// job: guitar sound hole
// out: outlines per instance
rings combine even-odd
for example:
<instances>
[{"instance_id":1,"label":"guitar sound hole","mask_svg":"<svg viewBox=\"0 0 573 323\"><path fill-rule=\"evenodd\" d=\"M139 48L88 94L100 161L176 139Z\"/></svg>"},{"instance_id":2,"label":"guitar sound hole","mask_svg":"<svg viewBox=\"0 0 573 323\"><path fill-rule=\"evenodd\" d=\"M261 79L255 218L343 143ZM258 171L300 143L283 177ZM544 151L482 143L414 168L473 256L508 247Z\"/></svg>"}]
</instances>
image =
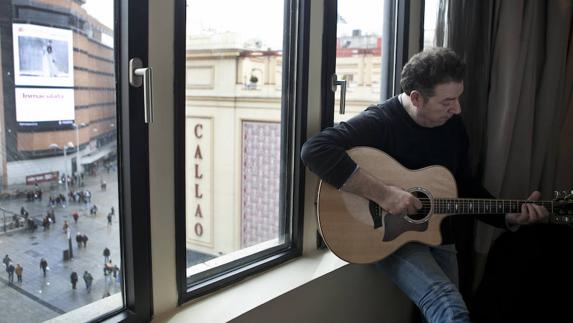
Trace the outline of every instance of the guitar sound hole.
<instances>
[{"instance_id":1,"label":"guitar sound hole","mask_svg":"<svg viewBox=\"0 0 573 323\"><path fill-rule=\"evenodd\" d=\"M425 193L424 192L415 190L410 193L420 200L422 204L422 208L418 210L416 214L412 214L408 215L409 218L416 221L422 220L427 217L431 210L431 201L429 196Z\"/></svg>"}]
</instances>

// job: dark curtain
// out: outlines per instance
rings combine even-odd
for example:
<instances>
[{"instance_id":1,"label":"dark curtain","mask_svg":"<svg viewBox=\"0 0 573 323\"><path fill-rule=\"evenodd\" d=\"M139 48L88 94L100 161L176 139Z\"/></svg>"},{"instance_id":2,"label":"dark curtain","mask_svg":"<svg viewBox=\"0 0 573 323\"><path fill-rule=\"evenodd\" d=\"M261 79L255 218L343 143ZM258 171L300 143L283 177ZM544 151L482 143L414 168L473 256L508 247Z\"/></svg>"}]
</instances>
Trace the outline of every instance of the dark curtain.
<instances>
[{"instance_id":1,"label":"dark curtain","mask_svg":"<svg viewBox=\"0 0 573 323\"><path fill-rule=\"evenodd\" d=\"M468 66L464 95L462 99L463 115L471 141L470 156L475 173L490 192L499 198L524 199L535 189L540 190L545 199L551 199L553 189L570 190L573 186L573 84L572 22L573 4L570 0L452 0L441 0L438 24L436 41L453 49L465 59ZM513 321L519 318L548 317L565 314L567 305L560 309L550 308L549 299L556 304L565 305L562 298L550 298L556 288L570 298L573 288L572 280L558 282L552 268L561 268L572 273L570 245L573 234L572 228L540 224L523 227L514 233L498 230L480 222L461 218L455 219L460 265L460 288L470 307L475 320L483 322Z\"/></svg>"}]
</instances>

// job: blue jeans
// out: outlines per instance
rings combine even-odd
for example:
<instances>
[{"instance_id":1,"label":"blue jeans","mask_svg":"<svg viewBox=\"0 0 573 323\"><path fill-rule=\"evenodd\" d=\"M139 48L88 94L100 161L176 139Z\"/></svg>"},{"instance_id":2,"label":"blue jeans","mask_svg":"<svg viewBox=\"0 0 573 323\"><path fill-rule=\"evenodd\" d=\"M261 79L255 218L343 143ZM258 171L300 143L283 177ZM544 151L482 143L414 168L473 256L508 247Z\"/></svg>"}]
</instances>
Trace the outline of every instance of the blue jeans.
<instances>
[{"instance_id":1,"label":"blue jeans","mask_svg":"<svg viewBox=\"0 0 573 323\"><path fill-rule=\"evenodd\" d=\"M456 322L470 322L468 309L458 289L458 268L456 256L457 252L453 244L434 247L412 242L403 246L394 253L377 263L377 267L384 271L388 276L418 307L422 312L427 322L431 323Z\"/></svg>"}]
</instances>

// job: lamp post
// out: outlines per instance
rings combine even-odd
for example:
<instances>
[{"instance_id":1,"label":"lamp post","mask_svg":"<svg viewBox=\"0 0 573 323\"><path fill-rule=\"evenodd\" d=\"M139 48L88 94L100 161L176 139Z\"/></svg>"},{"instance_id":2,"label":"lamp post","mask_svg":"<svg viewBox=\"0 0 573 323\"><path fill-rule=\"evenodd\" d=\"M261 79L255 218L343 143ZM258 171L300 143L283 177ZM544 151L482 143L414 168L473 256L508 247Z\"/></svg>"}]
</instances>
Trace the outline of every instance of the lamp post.
<instances>
[{"instance_id":1,"label":"lamp post","mask_svg":"<svg viewBox=\"0 0 573 323\"><path fill-rule=\"evenodd\" d=\"M79 128L84 126L87 124L83 123L79 124L74 123L73 125L75 129L76 149L77 166L78 176L78 181L81 182L81 174L83 173L82 169L81 160L80 150L79 135Z\"/></svg>"},{"instance_id":2,"label":"lamp post","mask_svg":"<svg viewBox=\"0 0 573 323\"><path fill-rule=\"evenodd\" d=\"M68 170L67 151L67 147L73 147L73 144L69 141L68 144L62 148L58 145L53 143L48 146L52 148L62 149L64 155L65 171L64 177L65 191L65 199L64 208L67 204L68 194L68 182L67 178L68 174Z\"/></svg>"}]
</instances>

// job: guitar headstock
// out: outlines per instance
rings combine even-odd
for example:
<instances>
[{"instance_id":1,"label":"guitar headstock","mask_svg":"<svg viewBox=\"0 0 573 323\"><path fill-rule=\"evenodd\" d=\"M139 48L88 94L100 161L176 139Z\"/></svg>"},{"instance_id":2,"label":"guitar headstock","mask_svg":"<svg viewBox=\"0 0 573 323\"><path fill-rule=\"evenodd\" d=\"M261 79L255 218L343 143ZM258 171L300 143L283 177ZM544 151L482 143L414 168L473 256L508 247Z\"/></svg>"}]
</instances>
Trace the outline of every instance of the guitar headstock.
<instances>
[{"instance_id":1,"label":"guitar headstock","mask_svg":"<svg viewBox=\"0 0 573 323\"><path fill-rule=\"evenodd\" d=\"M573 226L573 191L554 191L553 207L553 211L551 215L549 221L552 223L565 224Z\"/></svg>"}]
</instances>

